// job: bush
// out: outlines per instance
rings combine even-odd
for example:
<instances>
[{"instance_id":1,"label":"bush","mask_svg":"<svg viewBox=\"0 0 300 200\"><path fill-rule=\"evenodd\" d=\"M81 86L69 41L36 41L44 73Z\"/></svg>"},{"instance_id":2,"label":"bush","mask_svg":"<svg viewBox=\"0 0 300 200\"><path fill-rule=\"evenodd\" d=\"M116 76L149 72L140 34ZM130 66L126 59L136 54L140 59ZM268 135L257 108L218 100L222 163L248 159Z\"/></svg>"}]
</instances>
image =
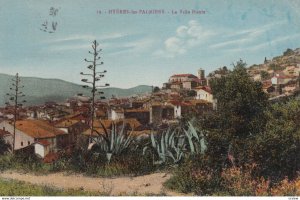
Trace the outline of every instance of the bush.
<instances>
[{"instance_id":1,"label":"bush","mask_svg":"<svg viewBox=\"0 0 300 200\"><path fill-rule=\"evenodd\" d=\"M0 156L0 171L5 171L3 170L11 169L13 165L13 158L12 154L6 154L8 155L4 155Z\"/></svg>"},{"instance_id":2,"label":"bush","mask_svg":"<svg viewBox=\"0 0 300 200\"><path fill-rule=\"evenodd\" d=\"M298 178L293 181L289 181L287 177L278 184L273 187L270 192L272 196L299 196L300 194L300 176L298 176Z\"/></svg>"},{"instance_id":3,"label":"bush","mask_svg":"<svg viewBox=\"0 0 300 200\"><path fill-rule=\"evenodd\" d=\"M263 196L268 195L269 189L269 181L264 179L265 178L257 178L253 177L253 170L255 165L251 165L253 166L248 166L244 169L235 167L224 169L221 175L221 187L223 191L223 194L226 194L232 196Z\"/></svg>"},{"instance_id":4,"label":"bush","mask_svg":"<svg viewBox=\"0 0 300 200\"><path fill-rule=\"evenodd\" d=\"M186 193L194 193L198 195L210 195L219 190L220 177L218 172L214 171L207 167L207 160L202 156L197 156L195 157L190 157L180 166L173 172L173 176L164 184L167 188L181 192Z\"/></svg>"},{"instance_id":5,"label":"bush","mask_svg":"<svg viewBox=\"0 0 300 200\"><path fill-rule=\"evenodd\" d=\"M285 178L285 176L291 179L296 177L297 173L300 169L300 126L300 100L294 100L286 103L275 104L268 110L267 114L268 118L268 122L266 125L266 131L262 134L258 135L256 138L255 144L253 148L253 161L259 165L259 176L270 177L273 182L278 182Z\"/></svg>"},{"instance_id":6,"label":"bush","mask_svg":"<svg viewBox=\"0 0 300 200\"><path fill-rule=\"evenodd\" d=\"M1 136L0 139L0 155L2 155L9 152L11 149L11 145L7 143L6 142Z\"/></svg>"},{"instance_id":7,"label":"bush","mask_svg":"<svg viewBox=\"0 0 300 200\"><path fill-rule=\"evenodd\" d=\"M255 172L256 165L253 165L242 168L234 167L228 168L224 168L222 172L214 171L207 167L207 163L210 160L202 160L202 163L198 158L196 163L195 158L185 162L182 166L175 170L173 176L164 184L167 188L181 192L186 193L193 193L197 195L229 196L266 196L271 194L270 192L271 186L270 181L262 177L257 179Z\"/></svg>"},{"instance_id":8,"label":"bush","mask_svg":"<svg viewBox=\"0 0 300 200\"><path fill-rule=\"evenodd\" d=\"M101 158L96 162L90 161L87 167L87 174L92 175L94 175L106 177L110 177L122 175L135 175L133 176L147 174L154 171L159 168L157 168L154 164L153 166L152 159L149 157L141 156L141 152L137 150L136 152L132 151L125 155L113 157L110 163L107 163L105 159L105 155L99 156L103 158L101 160Z\"/></svg>"},{"instance_id":9,"label":"bush","mask_svg":"<svg viewBox=\"0 0 300 200\"><path fill-rule=\"evenodd\" d=\"M37 157L34 155L23 153L19 153L17 154L9 154L1 156L0 157L0 171L11 169L12 170L17 170L25 172L33 172L37 174L41 174L48 173L52 167L48 164L44 164L41 159Z\"/></svg>"}]
</instances>

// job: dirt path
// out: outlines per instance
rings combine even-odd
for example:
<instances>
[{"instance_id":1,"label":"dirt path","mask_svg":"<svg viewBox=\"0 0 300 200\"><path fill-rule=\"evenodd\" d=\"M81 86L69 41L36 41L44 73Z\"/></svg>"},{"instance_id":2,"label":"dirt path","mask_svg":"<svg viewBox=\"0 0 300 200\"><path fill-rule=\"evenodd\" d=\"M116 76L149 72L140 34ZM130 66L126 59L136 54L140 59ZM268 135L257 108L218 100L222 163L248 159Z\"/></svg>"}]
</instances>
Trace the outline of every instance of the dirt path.
<instances>
[{"instance_id":1,"label":"dirt path","mask_svg":"<svg viewBox=\"0 0 300 200\"><path fill-rule=\"evenodd\" d=\"M64 189L73 189L82 188L86 191L96 191L103 192L109 195L159 195L164 194L172 196L178 196L182 194L174 192L168 191L163 187L163 183L170 178L170 174L160 173L155 173L153 174L135 177L128 177L106 178L98 178L88 177L81 175L69 175L62 173L54 173L52 174L39 176L31 174L24 174L12 171L7 171L0 174L0 177L5 178L28 182L33 184L53 186L54 187Z\"/></svg>"}]
</instances>

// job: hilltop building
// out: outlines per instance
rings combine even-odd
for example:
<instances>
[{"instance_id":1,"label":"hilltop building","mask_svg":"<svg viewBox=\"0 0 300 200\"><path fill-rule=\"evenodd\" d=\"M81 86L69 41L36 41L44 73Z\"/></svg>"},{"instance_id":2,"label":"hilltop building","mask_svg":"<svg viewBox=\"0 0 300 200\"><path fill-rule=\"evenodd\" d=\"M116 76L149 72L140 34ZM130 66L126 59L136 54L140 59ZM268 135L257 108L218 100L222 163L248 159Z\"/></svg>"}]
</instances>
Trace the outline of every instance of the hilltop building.
<instances>
[{"instance_id":1,"label":"hilltop building","mask_svg":"<svg viewBox=\"0 0 300 200\"><path fill-rule=\"evenodd\" d=\"M198 86L203 86L207 84L207 82L205 76L205 72L203 69L199 69L197 73L198 76L196 76L192 74L175 74L170 77L168 81L168 82L163 84L163 89L179 90L182 89L191 90Z\"/></svg>"}]
</instances>

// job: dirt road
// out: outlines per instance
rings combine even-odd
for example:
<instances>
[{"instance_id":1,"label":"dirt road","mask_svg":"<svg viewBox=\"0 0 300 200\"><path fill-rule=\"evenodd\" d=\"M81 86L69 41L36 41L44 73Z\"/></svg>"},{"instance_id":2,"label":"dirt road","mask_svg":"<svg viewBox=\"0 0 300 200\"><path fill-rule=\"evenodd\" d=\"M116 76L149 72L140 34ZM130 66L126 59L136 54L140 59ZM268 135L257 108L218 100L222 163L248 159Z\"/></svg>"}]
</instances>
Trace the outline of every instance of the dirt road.
<instances>
[{"instance_id":1,"label":"dirt road","mask_svg":"<svg viewBox=\"0 0 300 200\"><path fill-rule=\"evenodd\" d=\"M31 174L24 174L12 171L6 171L2 173L1 172L0 177L5 178L17 180L39 185L46 185L62 189L80 188L86 191L92 191L103 192L109 195L114 195L112 196L121 195L161 195L163 194L173 196L180 196L181 194L174 192L168 191L163 187L163 183L170 178L170 174L160 173L155 173L153 174L135 177L128 177L106 178L99 178L87 177L80 174L76 175L71 175L63 173L56 173L45 175L39 176Z\"/></svg>"}]
</instances>

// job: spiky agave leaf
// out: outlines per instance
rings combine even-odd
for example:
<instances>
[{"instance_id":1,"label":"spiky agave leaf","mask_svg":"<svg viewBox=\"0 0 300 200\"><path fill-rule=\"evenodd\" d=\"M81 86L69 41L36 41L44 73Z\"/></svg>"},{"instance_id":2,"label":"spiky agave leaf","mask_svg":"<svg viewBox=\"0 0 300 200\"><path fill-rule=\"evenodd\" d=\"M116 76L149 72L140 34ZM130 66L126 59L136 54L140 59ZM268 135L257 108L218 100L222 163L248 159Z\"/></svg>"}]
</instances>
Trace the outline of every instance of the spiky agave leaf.
<instances>
[{"instance_id":1,"label":"spiky agave leaf","mask_svg":"<svg viewBox=\"0 0 300 200\"><path fill-rule=\"evenodd\" d=\"M197 131L190 121L188 123L188 128L189 126L188 130L191 134L191 136L196 138L197 141L200 141L199 138Z\"/></svg>"},{"instance_id":2,"label":"spiky agave leaf","mask_svg":"<svg viewBox=\"0 0 300 200\"><path fill-rule=\"evenodd\" d=\"M184 129L183 129L185 133L185 135L186 135L188 140L191 153L194 154L195 153L195 149L194 144L192 138L192 137L189 132Z\"/></svg>"},{"instance_id":3,"label":"spiky agave leaf","mask_svg":"<svg viewBox=\"0 0 300 200\"><path fill-rule=\"evenodd\" d=\"M110 161L112 156L116 155L120 155L120 154L128 149L132 143L133 137L132 139L131 135L127 135L124 127L124 123L120 130L117 125L113 123L112 127L110 132L104 127L103 123L102 126L104 130L104 135L98 140L98 144L103 152L105 153L109 164Z\"/></svg>"},{"instance_id":4,"label":"spiky agave leaf","mask_svg":"<svg viewBox=\"0 0 300 200\"><path fill-rule=\"evenodd\" d=\"M115 140L115 126L113 123L111 132L110 137L111 135L110 145L110 152L112 152L114 148L114 145L116 141Z\"/></svg>"},{"instance_id":5,"label":"spiky agave leaf","mask_svg":"<svg viewBox=\"0 0 300 200\"><path fill-rule=\"evenodd\" d=\"M161 154L165 155L166 151L166 146L165 142L164 138L165 140L164 134L165 136L165 132L163 132L163 134L161 136ZM164 160L165 162L165 159Z\"/></svg>"},{"instance_id":6,"label":"spiky agave leaf","mask_svg":"<svg viewBox=\"0 0 300 200\"><path fill-rule=\"evenodd\" d=\"M200 153L203 154L204 154L205 150L206 152L207 147L206 142L204 136L202 132L200 132L200 139L201 137L200 142Z\"/></svg>"},{"instance_id":7,"label":"spiky agave leaf","mask_svg":"<svg viewBox=\"0 0 300 200\"><path fill-rule=\"evenodd\" d=\"M165 146L166 148L169 144L170 128L168 128L164 135L165 135L164 142L165 142Z\"/></svg>"},{"instance_id":8,"label":"spiky agave leaf","mask_svg":"<svg viewBox=\"0 0 300 200\"><path fill-rule=\"evenodd\" d=\"M153 132L151 130L151 142L153 147L156 148L157 144L156 146L156 140L155 140Z\"/></svg>"}]
</instances>

